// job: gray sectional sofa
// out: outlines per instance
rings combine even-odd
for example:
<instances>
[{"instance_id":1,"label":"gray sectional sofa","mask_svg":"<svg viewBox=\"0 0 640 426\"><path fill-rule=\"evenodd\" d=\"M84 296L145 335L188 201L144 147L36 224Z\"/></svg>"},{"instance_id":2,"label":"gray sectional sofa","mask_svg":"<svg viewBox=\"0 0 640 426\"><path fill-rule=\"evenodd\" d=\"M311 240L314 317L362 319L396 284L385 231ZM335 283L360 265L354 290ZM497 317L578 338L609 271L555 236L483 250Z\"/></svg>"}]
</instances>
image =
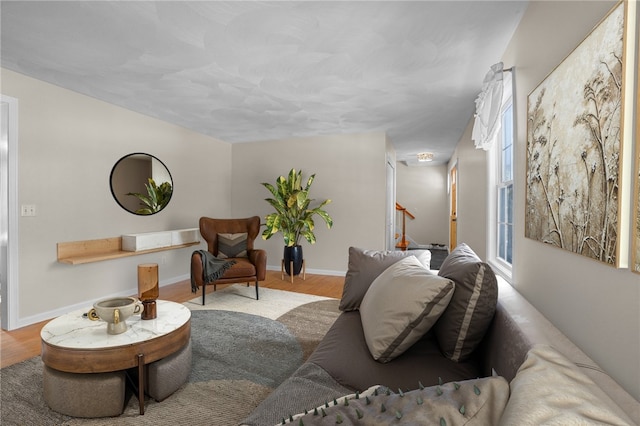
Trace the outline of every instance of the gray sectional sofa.
<instances>
[{"instance_id":1,"label":"gray sectional sofa","mask_svg":"<svg viewBox=\"0 0 640 426\"><path fill-rule=\"evenodd\" d=\"M480 425L599 424L632 425L640 423L640 403L632 397L506 282L496 277L490 267L479 259L468 246L461 244L444 261L439 271L429 271L429 251L383 252L349 248L349 267L339 308L343 311L309 359L257 407L241 424L255 426L285 424L307 425L341 424L345 425L474 424Z\"/></svg>"}]
</instances>

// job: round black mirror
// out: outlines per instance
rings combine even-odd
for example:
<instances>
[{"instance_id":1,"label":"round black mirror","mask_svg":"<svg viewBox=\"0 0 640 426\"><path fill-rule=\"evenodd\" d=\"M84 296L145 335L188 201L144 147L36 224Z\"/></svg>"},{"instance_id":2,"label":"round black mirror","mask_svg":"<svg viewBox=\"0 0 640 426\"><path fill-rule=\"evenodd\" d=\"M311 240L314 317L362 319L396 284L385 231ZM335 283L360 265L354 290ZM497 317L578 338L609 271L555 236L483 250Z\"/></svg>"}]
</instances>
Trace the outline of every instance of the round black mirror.
<instances>
[{"instance_id":1,"label":"round black mirror","mask_svg":"<svg viewBox=\"0 0 640 426\"><path fill-rule=\"evenodd\" d=\"M122 208L134 214L141 215L152 215L162 210L170 201L173 190L173 182L169 171L162 161L152 155L144 153L132 153L121 158L112 169L110 177L110 186L113 197Z\"/></svg>"}]
</instances>

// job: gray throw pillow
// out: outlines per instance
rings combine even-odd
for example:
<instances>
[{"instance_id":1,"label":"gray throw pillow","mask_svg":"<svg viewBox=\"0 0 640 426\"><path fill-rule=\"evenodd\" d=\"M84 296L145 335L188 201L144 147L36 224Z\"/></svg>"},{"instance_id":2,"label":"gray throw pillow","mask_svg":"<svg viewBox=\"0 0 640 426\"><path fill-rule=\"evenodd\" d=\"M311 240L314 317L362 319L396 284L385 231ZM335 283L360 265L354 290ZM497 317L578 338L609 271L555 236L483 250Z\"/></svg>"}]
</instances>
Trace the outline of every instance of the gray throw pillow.
<instances>
[{"instance_id":1,"label":"gray throw pillow","mask_svg":"<svg viewBox=\"0 0 640 426\"><path fill-rule=\"evenodd\" d=\"M403 353L428 332L446 308L454 291L453 281L435 275L425 268L414 256L400 260L392 265L376 278L369 288L362 301L360 308L360 313L365 340L371 354L375 360L385 364Z\"/></svg>"},{"instance_id":2,"label":"gray throw pillow","mask_svg":"<svg viewBox=\"0 0 640 426\"><path fill-rule=\"evenodd\" d=\"M496 308L498 293L497 281L494 273L490 266L483 262L479 258L467 244L461 243L447 256L440 269L438 275L452 280L455 284L455 290L452 298L447 308L434 327L435 334L441 349L446 357L457 362L462 361L469 357L479 344L484 336L493 318Z\"/></svg>"},{"instance_id":3,"label":"gray throw pillow","mask_svg":"<svg viewBox=\"0 0 640 426\"><path fill-rule=\"evenodd\" d=\"M248 233L217 233L218 241L218 258L227 258L248 257L247 252L247 243Z\"/></svg>"},{"instance_id":4,"label":"gray throw pillow","mask_svg":"<svg viewBox=\"0 0 640 426\"><path fill-rule=\"evenodd\" d=\"M427 250L385 251L367 250L350 246L349 253L348 270L346 274L342 297L338 308L343 311L352 311L358 309L364 296L372 282L385 270L390 266L399 260L409 256L415 256L426 269L430 268L431 251Z\"/></svg>"}]
</instances>

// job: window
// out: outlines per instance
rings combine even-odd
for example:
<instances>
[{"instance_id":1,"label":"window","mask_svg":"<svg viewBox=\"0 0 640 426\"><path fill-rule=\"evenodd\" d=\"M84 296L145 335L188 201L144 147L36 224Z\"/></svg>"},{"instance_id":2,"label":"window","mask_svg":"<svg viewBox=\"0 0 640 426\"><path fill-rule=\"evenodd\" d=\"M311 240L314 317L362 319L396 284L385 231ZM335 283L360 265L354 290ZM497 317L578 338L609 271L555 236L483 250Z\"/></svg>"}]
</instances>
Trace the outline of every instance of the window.
<instances>
[{"instance_id":1,"label":"window","mask_svg":"<svg viewBox=\"0 0 640 426\"><path fill-rule=\"evenodd\" d=\"M499 150L500 154L499 178L497 184L497 249L496 258L510 265L512 264L513 234L513 106L510 102L502 113L501 126L502 124Z\"/></svg>"},{"instance_id":2,"label":"window","mask_svg":"<svg viewBox=\"0 0 640 426\"><path fill-rule=\"evenodd\" d=\"M504 90L500 121L501 127L488 153L488 192L489 196L488 233L488 253L489 261L496 272L510 281L513 261L514 227L513 223L514 181L514 111L511 82L511 73L504 73Z\"/></svg>"}]
</instances>

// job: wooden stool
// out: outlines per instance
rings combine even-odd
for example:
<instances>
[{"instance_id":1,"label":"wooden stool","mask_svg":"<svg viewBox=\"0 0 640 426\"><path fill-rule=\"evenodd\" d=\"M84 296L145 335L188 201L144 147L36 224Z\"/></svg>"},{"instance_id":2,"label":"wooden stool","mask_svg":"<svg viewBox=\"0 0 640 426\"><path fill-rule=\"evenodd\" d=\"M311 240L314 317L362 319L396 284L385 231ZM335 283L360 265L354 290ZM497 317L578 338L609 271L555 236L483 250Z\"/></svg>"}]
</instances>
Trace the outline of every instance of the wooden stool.
<instances>
[{"instance_id":1,"label":"wooden stool","mask_svg":"<svg viewBox=\"0 0 640 426\"><path fill-rule=\"evenodd\" d=\"M285 270L285 262L283 258L281 261L281 279L284 280ZM306 280L306 268L305 261L303 258L302 263L302 270L303 280ZM294 261L290 261L290 271L293 271L294 267L293 266ZM290 282L293 283L293 281L294 275L290 275Z\"/></svg>"}]
</instances>

